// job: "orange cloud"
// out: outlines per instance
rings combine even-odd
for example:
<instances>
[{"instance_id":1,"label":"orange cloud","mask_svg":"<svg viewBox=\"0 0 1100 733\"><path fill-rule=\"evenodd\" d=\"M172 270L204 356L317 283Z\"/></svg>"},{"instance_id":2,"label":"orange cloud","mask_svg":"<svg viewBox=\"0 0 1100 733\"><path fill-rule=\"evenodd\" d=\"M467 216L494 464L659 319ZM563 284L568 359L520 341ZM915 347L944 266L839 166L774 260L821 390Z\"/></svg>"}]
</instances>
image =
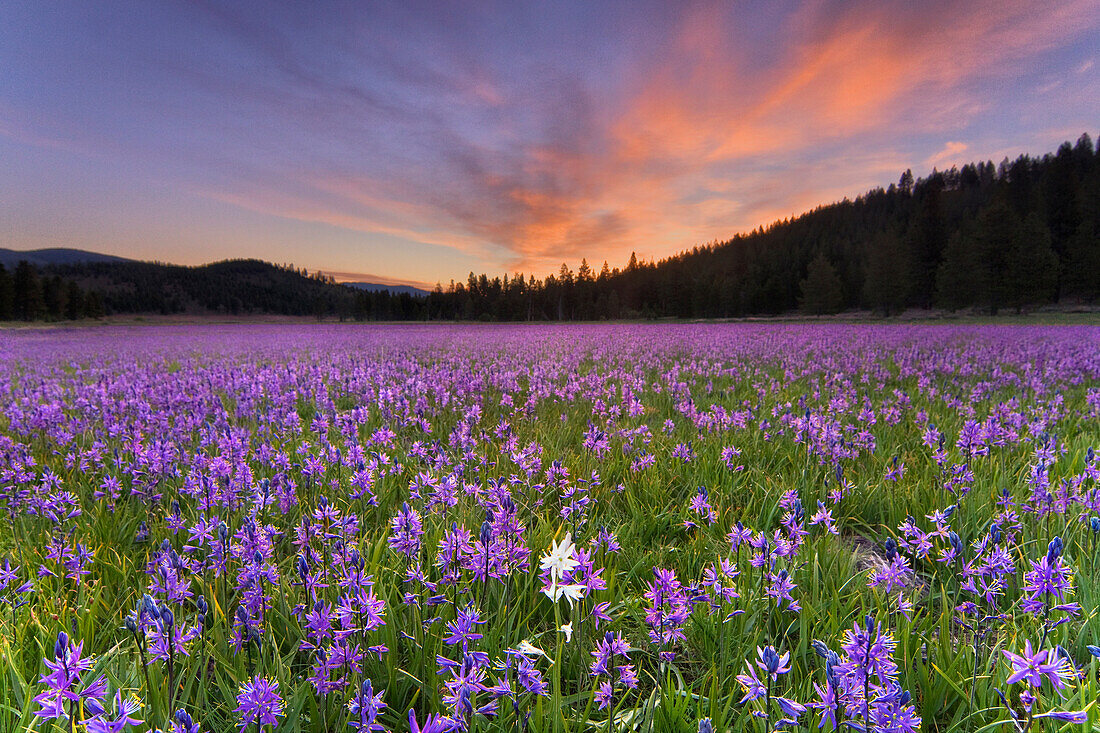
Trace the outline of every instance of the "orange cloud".
<instances>
[{"instance_id":1,"label":"orange cloud","mask_svg":"<svg viewBox=\"0 0 1100 733\"><path fill-rule=\"evenodd\" d=\"M631 249L650 248L665 253L769 222L771 217L796 213L826 199L824 190L787 190L784 205L773 201L757 206L739 201L736 189L684 202L685 193L706 190L719 168L735 176L738 164L782 157L784 165L822 143L856 141L860 135L886 132L915 134L958 125L984 105L967 83L982 76L1013 73L1014 63L1064 41L1066 28L1097 16L1095 0L1079 0L1038 9L1030 2L988 2L911 6L851 2L838 8L809 4L782 29L789 43L771 66L762 68L739 50L736 17L726 16L726 6L709 6L688 15L667 47L652 55L658 60L606 130L608 147L591 186L578 185L576 197L548 196L538 189L513 191L511 196L524 203L522 227L500 233L525 267L551 266L550 256L586 251L570 238L610 211L617 226L605 233L603 251L622 257ZM836 189L838 198L882 180L882 166L849 171L853 187ZM954 141L929 161L930 165L955 163L968 145ZM900 158L888 174L906 167Z\"/></svg>"},{"instance_id":2,"label":"orange cloud","mask_svg":"<svg viewBox=\"0 0 1100 733\"><path fill-rule=\"evenodd\" d=\"M882 182L915 162L889 152L873 155L863 150L870 139L880 148L904 135L952 134L992 102L975 90L996 76L1010 76L1036 54L1067 42L1067 28L1079 33L1100 18L1097 0L1071 0L1042 7L1024 0L919 3L861 1L837 4L808 2L782 20L771 48L763 49L729 4L704 5L685 13L674 32L632 69L616 90L598 96L569 80L522 96L482 74L464 76L452 95L463 104L454 114L493 121L484 136L497 147L450 129L436 170L398 182L375 175L303 174L296 181L296 194L215 192L211 195L269 213L453 248L490 263L510 252L505 268L546 272L583 256L623 262L632 250L668 255L697 243L727 237ZM945 167L970 150L967 142L954 139L925 163ZM544 128L533 134L521 129L522 109L541 104Z\"/></svg>"},{"instance_id":3,"label":"orange cloud","mask_svg":"<svg viewBox=\"0 0 1100 733\"><path fill-rule=\"evenodd\" d=\"M944 148L929 158L925 163L926 167L944 169L963 163L963 154L970 148L966 143L955 141L950 141L945 144Z\"/></svg>"}]
</instances>

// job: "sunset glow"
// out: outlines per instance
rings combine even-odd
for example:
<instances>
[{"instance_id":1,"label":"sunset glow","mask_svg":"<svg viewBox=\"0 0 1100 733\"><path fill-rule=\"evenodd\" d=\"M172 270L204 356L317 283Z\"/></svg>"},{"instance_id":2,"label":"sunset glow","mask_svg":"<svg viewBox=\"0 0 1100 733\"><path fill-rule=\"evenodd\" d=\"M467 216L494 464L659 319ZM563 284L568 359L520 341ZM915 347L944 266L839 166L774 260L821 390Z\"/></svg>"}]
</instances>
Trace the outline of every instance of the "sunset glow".
<instances>
[{"instance_id":1,"label":"sunset glow","mask_svg":"<svg viewBox=\"0 0 1100 733\"><path fill-rule=\"evenodd\" d=\"M1100 1L1055 2L530 3L271 4L145 3L46 5L16 0L0 6L0 246L11 248L72 247L191 265L231 257L252 257L332 272L340 278L423 284L465 279L467 272L553 272L561 262L622 265L633 251L645 259L659 258L894 181L908 167L917 175L967 162L1045 151L1096 127L1100 112L1097 60Z\"/></svg>"}]
</instances>

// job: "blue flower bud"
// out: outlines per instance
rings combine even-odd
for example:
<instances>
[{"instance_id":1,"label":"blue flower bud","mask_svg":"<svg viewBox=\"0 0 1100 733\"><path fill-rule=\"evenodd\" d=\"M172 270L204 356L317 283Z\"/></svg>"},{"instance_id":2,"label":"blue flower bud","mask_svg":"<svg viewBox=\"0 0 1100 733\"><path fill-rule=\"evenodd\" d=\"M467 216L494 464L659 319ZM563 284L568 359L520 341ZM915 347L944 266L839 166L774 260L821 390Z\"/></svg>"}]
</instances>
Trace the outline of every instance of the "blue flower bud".
<instances>
[{"instance_id":1,"label":"blue flower bud","mask_svg":"<svg viewBox=\"0 0 1100 733\"><path fill-rule=\"evenodd\" d=\"M780 665L780 657L772 647L766 647L763 651L762 660L769 674L776 674Z\"/></svg>"},{"instance_id":2,"label":"blue flower bud","mask_svg":"<svg viewBox=\"0 0 1100 733\"><path fill-rule=\"evenodd\" d=\"M181 725L187 732L193 727L193 720L189 714L183 709L178 709L175 714L175 721Z\"/></svg>"},{"instance_id":3,"label":"blue flower bud","mask_svg":"<svg viewBox=\"0 0 1100 733\"><path fill-rule=\"evenodd\" d=\"M1049 563L1052 563L1061 556L1063 549L1063 543L1060 537L1056 536L1050 542L1048 546L1047 559Z\"/></svg>"},{"instance_id":4,"label":"blue flower bud","mask_svg":"<svg viewBox=\"0 0 1100 733\"><path fill-rule=\"evenodd\" d=\"M55 645L54 653L55 659L61 658L68 646L69 642L69 638L65 631L59 631Z\"/></svg>"},{"instance_id":5,"label":"blue flower bud","mask_svg":"<svg viewBox=\"0 0 1100 733\"><path fill-rule=\"evenodd\" d=\"M699 721L697 733L714 733L714 727L712 722L710 718L704 718Z\"/></svg>"}]
</instances>

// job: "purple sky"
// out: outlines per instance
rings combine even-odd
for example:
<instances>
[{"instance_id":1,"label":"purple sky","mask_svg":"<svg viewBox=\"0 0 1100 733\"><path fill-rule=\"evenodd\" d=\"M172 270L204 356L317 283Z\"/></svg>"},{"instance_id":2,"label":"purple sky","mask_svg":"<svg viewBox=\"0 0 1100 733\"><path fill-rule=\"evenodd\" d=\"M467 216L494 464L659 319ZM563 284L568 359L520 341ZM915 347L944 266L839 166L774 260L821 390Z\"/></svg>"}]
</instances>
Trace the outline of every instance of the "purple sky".
<instances>
[{"instance_id":1,"label":"purple sky","mask_svg":"<svg viewBox=\"0 0 1100 733\"><path fill-rule=\"evenodd\" d=\"M423 284L465 278L468 272L547 274L563 262L623 265L632 250L650 260L891 182L908 166L918 175L971 160L1047 152L1087 131L1095 136L1100 113L1100 0L1056 2L759 2L322 3L28 2L0 3L0 247L73 247L189 265L230 257L256 257L349 276Z\"/></svg>"}]
</instances>

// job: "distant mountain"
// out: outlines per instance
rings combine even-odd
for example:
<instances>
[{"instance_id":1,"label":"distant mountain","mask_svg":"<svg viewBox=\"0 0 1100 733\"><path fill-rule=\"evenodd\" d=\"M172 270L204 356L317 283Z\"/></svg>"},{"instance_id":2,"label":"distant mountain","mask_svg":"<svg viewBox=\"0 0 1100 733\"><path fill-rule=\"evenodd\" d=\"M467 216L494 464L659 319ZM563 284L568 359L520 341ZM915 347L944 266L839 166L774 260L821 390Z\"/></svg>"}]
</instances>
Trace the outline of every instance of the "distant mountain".
<instances>
[{"instance_id":1,"label":"distant mountain","mask_svg":"<svg viewBox=\"0 0 1100 733\"><path fill-rule=\"evenodd\" d=\"M37 266L67 265L76 263L129 262L134 262L127 258L77 249L67 248L51 248L23 251L0 248L0 263L9 269L14 267L21 261L25 260Z\"/></svg>"},{"instance_id":2,"label":"distant mountain","mask_svg":"<svg viewBox=\"0 0 1100 733\"><path fill-rule=\"evenodd\" d=\"M396 295L403 294L408 294L415 297L424 297L428 295L429 291L411 286L403 285L388 285L376 283L362 282L345 282L341 285L371 292L388 292Z\"/></svg>"},{"instance_id":3,"label":"distant mountain","mask_svg":"<svg viewBox=\"0 0 1100 733\"><path fill-rule=\"evenodd\" d=\"M57 298L44 297L44 288L59 290L73 286L73 292L94 294L98 310L108 315L113 313L262 314L333 316L363 320L413 319L423 317L425 298L383 288L378 290L357 289L338 284L330 277L257 260L228 260L197 266L184 266L113 258L105 261L80 261L36 266L35 278L39 283L15 291L15 316L27 320L43 317L59 317L64 308Z\"/></svg>"}]
</instances>

